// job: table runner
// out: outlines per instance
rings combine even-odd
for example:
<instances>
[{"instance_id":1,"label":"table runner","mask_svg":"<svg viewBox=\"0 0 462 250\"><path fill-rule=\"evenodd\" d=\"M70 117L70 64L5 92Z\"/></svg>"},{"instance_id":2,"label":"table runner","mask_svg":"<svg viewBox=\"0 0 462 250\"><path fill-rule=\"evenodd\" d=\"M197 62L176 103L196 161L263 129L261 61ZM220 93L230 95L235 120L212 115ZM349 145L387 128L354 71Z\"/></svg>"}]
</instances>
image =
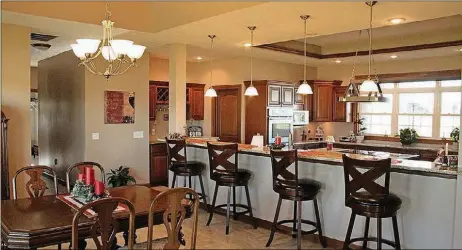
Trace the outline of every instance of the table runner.
<instances>
[{"instance_id":1,"label":"table runner","mask_svg":"<svg viewBox=\"0 0 462 250\"><path fill-rule=\"evenodd\" d=\"M85 204L73 198L71 195L66 194L64 195L58 195L57 197L66 204L68 205L75 210L78 210L85 205ZM96 216L96 212L91 209L87 209L83 214L89 218ZM127 209L125 205L123 204L119 204L117 208L114 211L114 213L117 213L127 211Z\"/></svg>"}]
</instances>

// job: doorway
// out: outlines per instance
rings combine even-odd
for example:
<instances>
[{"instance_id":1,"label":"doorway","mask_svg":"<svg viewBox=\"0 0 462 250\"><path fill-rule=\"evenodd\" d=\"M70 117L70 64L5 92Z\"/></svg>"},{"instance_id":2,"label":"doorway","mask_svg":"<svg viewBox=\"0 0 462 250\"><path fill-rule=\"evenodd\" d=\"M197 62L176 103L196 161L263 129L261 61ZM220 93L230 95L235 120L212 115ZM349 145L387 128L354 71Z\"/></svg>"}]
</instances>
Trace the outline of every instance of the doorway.
<instances>
[{"instance_id":1,"label":"doorway","mask_svg":"<svg viewBox=\"0 0 462 250\"><path fill-rule=\"evenodd\" d=\"M241 97L242 85L223 85L214 87L217 93L217 97L212 99L212 133L214 137L220 138L220 141L227 142L234 142L239 143L241 140Z\"/></svg>"}]
</instances>

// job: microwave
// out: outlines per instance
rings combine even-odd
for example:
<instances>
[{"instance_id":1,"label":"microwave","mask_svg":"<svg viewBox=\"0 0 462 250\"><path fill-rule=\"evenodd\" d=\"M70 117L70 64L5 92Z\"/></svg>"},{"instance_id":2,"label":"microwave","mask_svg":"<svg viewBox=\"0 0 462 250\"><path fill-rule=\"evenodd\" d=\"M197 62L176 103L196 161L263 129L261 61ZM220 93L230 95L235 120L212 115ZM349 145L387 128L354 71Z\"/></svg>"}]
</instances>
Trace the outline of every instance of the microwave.
<instances>
[{"instance_id":1,"label":"microwave","mask_svg":"<svg viewBox=\"0 0 462 250\"><path fill-rule=\"evenodd\" d=\"M309 124L309 111L304 111L294 110L293 113L293 125L305 125Z\"/></svg>"}]
</instances>

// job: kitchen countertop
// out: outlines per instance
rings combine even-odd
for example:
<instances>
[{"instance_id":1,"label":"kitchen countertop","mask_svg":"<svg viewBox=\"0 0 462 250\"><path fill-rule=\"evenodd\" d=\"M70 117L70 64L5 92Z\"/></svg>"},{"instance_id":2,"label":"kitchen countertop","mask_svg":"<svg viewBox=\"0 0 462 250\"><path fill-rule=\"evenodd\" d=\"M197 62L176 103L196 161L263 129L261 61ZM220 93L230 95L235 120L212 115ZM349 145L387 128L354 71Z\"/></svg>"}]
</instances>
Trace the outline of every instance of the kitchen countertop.
<instances>
[{"instance_id":1,"label":"kitchen countertop","mask_svg":"<svg viewBox=\"0 0 462 250\"><path fill-rule=\"evenodd\" d=\"M447 170L441 168L430 161L425 161L401 159L396 159L392 158L392 171L401 173L423 175L439 177L453 179L457 178L457 170ZM299 150L298 156L300 161L319 163L323 163L333 165L343 165L342 158L343 153L335 150L331 151L327 151L326 149L314 149L310 150ZM269 157L270 153L266 147L262 148L257 148L247 144L239 144L239 152L246 154ZM203 148L206 148L206 144L207 140L201 139L187 139L188 146ZM380 159L380 157L357 154L350 154L345 154L349 157L362 160L375 160ZM222 142L213 142L216 143L224 143Z\"/></svg>"}]
</instances>

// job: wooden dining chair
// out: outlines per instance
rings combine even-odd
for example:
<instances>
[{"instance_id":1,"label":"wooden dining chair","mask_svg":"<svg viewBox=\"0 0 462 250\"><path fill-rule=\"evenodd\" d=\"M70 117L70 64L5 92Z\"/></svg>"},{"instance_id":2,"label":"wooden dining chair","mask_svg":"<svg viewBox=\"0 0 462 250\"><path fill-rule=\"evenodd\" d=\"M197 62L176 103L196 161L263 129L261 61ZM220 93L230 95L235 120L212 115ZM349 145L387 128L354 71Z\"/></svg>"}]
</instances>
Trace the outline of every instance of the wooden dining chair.
<instances>
[{"instance_id":1,"label":"wooden dining chair","mask_svg":"<svg viewBox=\"0 0 462 250\"><path fill-rule=\"evenodd\" d=\"M192 213L192 230L190 242L186 241L189 245L186 249L196 249L197 227L199 203L199 195L193 189L187 188L173 188L159 194L152 202L149 210L148 229L148 238L147 242L135 245L135 249L179 249L184 243L183 234L181 231L184 220L188 212L185 205L190 205L189 208ZM163 214L163 220L167 233L167 237L153 240L153 229L155 212L164 207L167 207ZM185 198L191 196L194 198Z\"/></svg>"},{"instance_id":2,"label":"wooden dining chair","mask_svg":"<svg viewBox=\"0 0 462 250\"><path fill-rule=\"evenodd\" d=\"M57 179L56 173L53 169L47 166L42 165L38 165L34 166L29 166L19 169L14 175L12 180L13 190L13 199L17 199L17 178L23 171L31 178L25 183L25 188L30 198L36 197L40 197L44 195L47 188L46 182L44 181L43 176L45 170L53 176L54 186L54 191L57 196L58 192Z\"/></svg>"},{"instance_id":3,"label":"wooden dining chair","mask_svg":"<svg viewBox=\"0 0 462 250\"><path fill-rule=\"evenodd\" d=\"M78 173L80 173L84 174L85 168L89 166L93 168L98 168L100 172L101 180L104 183L106 183L105 179L105 173L104 168L98 163L94 162L90 162L84 161L86 162L80 162L75 164L67 169L66 174L66 179L67 191L70 192L71 192L70 178L70 174L77 168L78 169Z\"/></svg>"},{"instance_id":4,"label":"wooden dining chair","mask_svg":"<svg viewBox=\"0 0 462 250\"><path fill-rule=\"evenodd\" d=\"M119 226L117 220L113 218L113 213L120 203L124 205L129 209L129 224L128 244L127 242L128 249L133 249L134 241L135 217L135 210L133 205L129 200L122 198L104 198L89 203L81 207L73 217L72 228L72 240L71 247L75 250L79 249L78 243L79 221L81 217L87 209L91 209L96 213L95 217L95 221L90 230L91 240L92 238L97 249L111 249L116 239L116 235L119 231Z\"/></svg>"}]
</instances>

